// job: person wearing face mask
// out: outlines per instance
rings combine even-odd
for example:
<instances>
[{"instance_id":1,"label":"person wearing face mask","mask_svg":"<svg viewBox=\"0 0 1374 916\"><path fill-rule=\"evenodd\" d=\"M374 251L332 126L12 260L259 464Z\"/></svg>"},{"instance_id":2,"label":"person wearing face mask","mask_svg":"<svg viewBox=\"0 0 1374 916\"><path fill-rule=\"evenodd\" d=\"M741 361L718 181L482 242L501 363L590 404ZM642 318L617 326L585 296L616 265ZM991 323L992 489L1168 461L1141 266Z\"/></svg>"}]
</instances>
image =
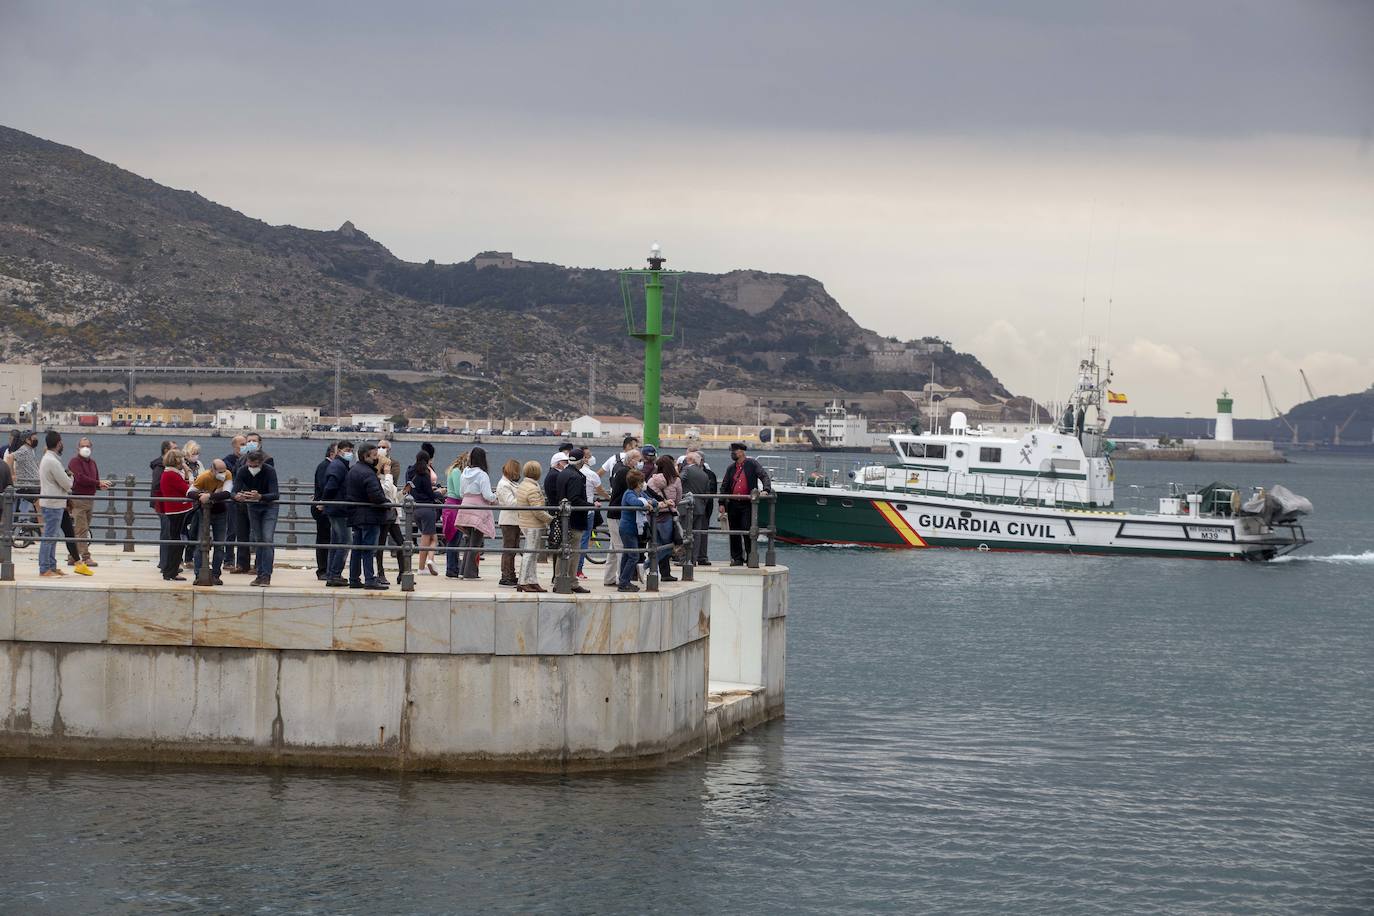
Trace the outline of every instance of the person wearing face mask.
<instances>
[{"instance_id":1,"label":"person wearing face mask","mask_svg":"<svg viewBox=\"0 0 1374 916\"><path fill-rule=\"evenodd\" d=\"M184 552L187 546L183 540L186 521L196 502L186 497L190 484L186 474L183 453L174 447L163 456L164 468L160 483L161 501L161 540L171 543L162 544L166 551L161 568L164 581L184 581L185 577L180 574Z\"/></svg>"},{"instance_id":2,"label":"person wearing face mask","mask_svg":"<svg viewBox=\"0 0 1374 916\"><path fill-rule=\"evenodd\" d=\"M56 541L61 531L61 524L67 500L71 490L71 480L59 459L63 449L61 435L54 430L46 432L46 450L39 464L39 507L42 518L42 541L39 548L39 574L44 577L59 577L64 574L56 566ZM82 565L76 571L86 570L83 574L90 575L90 571Z\"/></svg>"},{"instance_id":3,"label":"person wearing face mask","mask_svg":"<svg viewBox=\"0 0 1374 916\"><path fill-rule=\"evenodd\" d=\"M89 567L99 566L90 555L90 526L95 496L99 491L110 489L111 481L101 479L97 463L92 458L93 451L92 440L83 436L78 443L77 455L68 462L68 470L73 480L72 497L83 497L73 499L71 513L74 526L75 539L80 561Z\"/></svg>"},{"instance_id":4,"label":"person wearing face mask","mask_svg":"<svg viewBox=\"0 0 1374 916\"><path fill-rule=\"evenodd\" d=\"M330 527L328 519L320 502L323 498L325 478L330 464L336 453L337 443L328 443L324 458L317 464L314 473L314 481L310 513L316 525L316 573L318 581L326 581L328 577L328 564L330 536Z\"/></svg>"},{"instance_id":5,"label":"person wearing face mask","mask_svg":"<svg viewBox=\"0 0 1374 916\"><path fill-rule=\"evenodd\" d=\"M378 544L386 514L386 497L376 470L378 459L376 446L365 444L358 451L359 456L349 471L346 483L346 499L355 505L349 507L349 520L355 546L350 562L349 587L371 590L385 590L389 587L382 582L379 573L381 558L378 550L368 549Z\"/></svg>"},{"instance_id":6,"label":"person wearing face mask","mask_svg":"<svg viewBox=\"0 0 1374 916\"><path fill-rule=\"evenodd\" d=\"M330 545L325 585L329 587L346 587L348 583L343 577L343 572L348 559L351 536L348 506L327 504L321 507L329 526L328 541ZM347 439L336 443L334 456L328 464L320 490L320 500L325 503L346 501L346 481L350 468L355 460L355 444Z\"/></svg>"},{"instance_id":7,"label":"person wearing face mask","mask_svg":"<svg viewBox=\"0 0 1374 916\"><path fill-rule=\"evenodd\" d=\"M236 501L234 509L235 517L229 528L235 533L229 539L238 542L238 546L230 549L229 558L231 564L227 571L232 574L245 574L256 573L256 578L261 578L261 571L255 571L252 566L253 557L257 554L257 550L252 550L244 545L256 539L251 537L251 521L249 508L244 501ZM274 460L263 451L262 436L254 431L245 435L240 451L240 465L252 454L262 455L264 464L269 467L274 467ZM237 480L237 470L233 470L234 476Z\"/></svg>"},{"instance_id":8,"label":"person wearing face mask","mask_svg":"<svg viewBox=\"0 0 1374 916\"><path fill-rule=\"evenodd\" d=\"M248 450L234 478L233 500L246 506L249 526L249 540L262 546L255 547L257 575L249 584L263 587L270 586L274 560L274 540L279 510L279 490L276 472L264 453L256 449Z\"/></svg>"},{"instance_id":9,"label":"person wearing face mask","mask_svg":"<svg viewBox=\"0 0 1374 916\"><path fill-rule=\"evenodd\" d=\"M196 477L188 494L198 505L193 511L201 515L203 524L207 505L213 547L211 562L211 585L217 586L224 585L221 577L225 550L226 506L232 506L230 500L232 493L231 476L223 459L213 459L210 467L205 469ZM200 572L206 561L203 549L198 542L194 549L194 569L199 583Z\"/></svg>"},{"instance_id":10,"label":"person wearing face mask","mask_svg":"<svg viewBox=\"0 0 1374 916\"><path fill-rule=\"evenodd\" d=\"M25 432L17 448L13 448L6 454L5 461L9 466L16 490L22 502L26 501L36 509L36 502L40 489L40 454L38 450L38 434L35 429Z\"/></svg>"}]
</instances>

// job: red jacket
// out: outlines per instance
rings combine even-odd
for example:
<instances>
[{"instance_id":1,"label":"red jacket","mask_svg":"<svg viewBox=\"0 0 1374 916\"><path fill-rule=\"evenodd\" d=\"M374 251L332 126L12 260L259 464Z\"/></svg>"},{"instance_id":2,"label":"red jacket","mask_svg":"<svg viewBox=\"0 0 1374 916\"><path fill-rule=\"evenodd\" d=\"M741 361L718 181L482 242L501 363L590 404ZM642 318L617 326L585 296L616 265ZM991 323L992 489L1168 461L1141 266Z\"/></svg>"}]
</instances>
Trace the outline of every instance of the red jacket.
<instances>
[{"instance_id":1,"label":"red jacket","mask_svg":"<svg viewBox=\"0 0 1374 916\"><path fill-rule=\"evenodd\" d=\"M189 483L178 470L169 468L164 470L160 480L160 496L165 497L184 497L189 489ZM159 511L164 514L176 514L190 511L195 505L191 500L178 500L176 501L163 501L158 503Z\"/></svg>"}]
</instances>

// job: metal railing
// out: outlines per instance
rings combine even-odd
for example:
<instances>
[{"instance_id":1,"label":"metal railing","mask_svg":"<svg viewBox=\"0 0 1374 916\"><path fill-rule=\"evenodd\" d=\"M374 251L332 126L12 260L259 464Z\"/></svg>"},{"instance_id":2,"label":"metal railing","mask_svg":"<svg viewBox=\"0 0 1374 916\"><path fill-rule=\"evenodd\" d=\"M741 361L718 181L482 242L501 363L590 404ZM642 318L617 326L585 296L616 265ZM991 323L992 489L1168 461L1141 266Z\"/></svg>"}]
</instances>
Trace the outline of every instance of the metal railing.
<instances>
[{"instance_id":1,"label":"metal railing","mask_svg":"<svg viewBox=\"0 0 1374 916\"><path fill-rule=\"evenodd\" d=\"M520 506L440 504L417 504L412 496L381 504L312 499L313 491L292 477L280 489L280 497L270 502L280 513L271 541L250 541L245 535L215 539L212 518L216 504L228 513L253 502L228 501L198 504L188 511L199 515L196 538L163 539L160 515L152 506L159 503L184 503L195 498L153 496L131 475L93 495L67 495L66 502L91 501L92 509L88 543L122 547L123 553L134 553L138 547L176 546L201 555L195 585L212 585L212 550L252 550L264 547L304 550L392 551L400 554L400 590L414 591L415 554L526 554L528 549L440 542L423 548L418 545L417 508L430 508L438 512L465 510L491 512L541 510L554 514L562 534L558 545L542 547L539 554L555 558L554 593L572 593L577 586L577 558L583 553L611 558L633 553L644 557L646 591L659 590L658 556L669 542L659 542L656 521L665 511L602 505L573 506L565 500L557 506ZM682 581L693 581L696 562L695 540L698 530L747 537L746 567L760 568L759 540L767 538L763 566L776 566L776 495L757 490L749 495L718 494L702 497L686 495L671 513L678 521L683 545ZM402 533L400 545L386 543L335 545L303 537L300 528L312 507L364 508L397 512L396 522ZM32 501L38 497L11 487L0 493L0 581L14 581L13 551L34 543L70 543L68 536L44 537L40 513ZM574 542L572 520L576 513L586 515L609 510L640 512L651 515L645 544L635 548L583 548ZM749 512L747 528L697 528L696 520L713 507L732 501L748 501ZM767 505L767 523L762 525L760 507Z\"/></svg>"}]
</instances>

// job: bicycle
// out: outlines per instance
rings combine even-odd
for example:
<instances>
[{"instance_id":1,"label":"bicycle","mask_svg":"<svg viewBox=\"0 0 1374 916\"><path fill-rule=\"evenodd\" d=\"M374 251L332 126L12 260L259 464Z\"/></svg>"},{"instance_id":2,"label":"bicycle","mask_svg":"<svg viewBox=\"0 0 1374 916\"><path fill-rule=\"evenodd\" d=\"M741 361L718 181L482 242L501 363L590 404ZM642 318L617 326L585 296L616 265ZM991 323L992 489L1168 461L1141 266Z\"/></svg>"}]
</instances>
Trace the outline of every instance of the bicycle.
<instances>
[{"instance_id":1,"label":"bicycle","mask_svg":"<svg viewBox=\"0 0 1374 916\"><path fill-rule=\"evenodd\" d=\"M12 545L15 549L24 549L36 542L42 535L42 528L37 516L36 511L31 508L27 511L21 513L16 505L13 540ZM32 507L33 503L25 499L27 506Z\"/></svg>"},{"instance_id":2,"label":"bicycle","mask_svg":"<svg viewBox=\"0 0 1374 916\"><path fill-rule=\"evenodd\" d=\"M592 530L589 542L588 551L585 555L585 562L597 565L604 565L609 554L602 552L611 548L608 532L603 528L597 528Z\"/></svg>"}]
</instances>

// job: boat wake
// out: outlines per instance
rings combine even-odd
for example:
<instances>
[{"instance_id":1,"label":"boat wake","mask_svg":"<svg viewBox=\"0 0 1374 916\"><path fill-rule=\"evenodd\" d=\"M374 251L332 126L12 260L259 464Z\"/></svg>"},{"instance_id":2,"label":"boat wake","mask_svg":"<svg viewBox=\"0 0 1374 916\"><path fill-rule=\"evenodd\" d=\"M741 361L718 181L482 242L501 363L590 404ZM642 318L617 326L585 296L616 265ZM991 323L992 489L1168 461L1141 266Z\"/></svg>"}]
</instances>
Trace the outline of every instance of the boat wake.
<instances>
[{"instance_id":1,"label":"boat wake","mask_svg":"<svg viewBox=\"0 0 1374 916\"><path fill-rule=\"evenodd\" d=\"M1358 554L1319 555L1315 556L1305 555L1289 555L1274 559L1271 563L1296 563L1319 562L1349 565L1359 565L1374 564L1374 551L1368 551Z\"/></svg>"}]
</instances>

